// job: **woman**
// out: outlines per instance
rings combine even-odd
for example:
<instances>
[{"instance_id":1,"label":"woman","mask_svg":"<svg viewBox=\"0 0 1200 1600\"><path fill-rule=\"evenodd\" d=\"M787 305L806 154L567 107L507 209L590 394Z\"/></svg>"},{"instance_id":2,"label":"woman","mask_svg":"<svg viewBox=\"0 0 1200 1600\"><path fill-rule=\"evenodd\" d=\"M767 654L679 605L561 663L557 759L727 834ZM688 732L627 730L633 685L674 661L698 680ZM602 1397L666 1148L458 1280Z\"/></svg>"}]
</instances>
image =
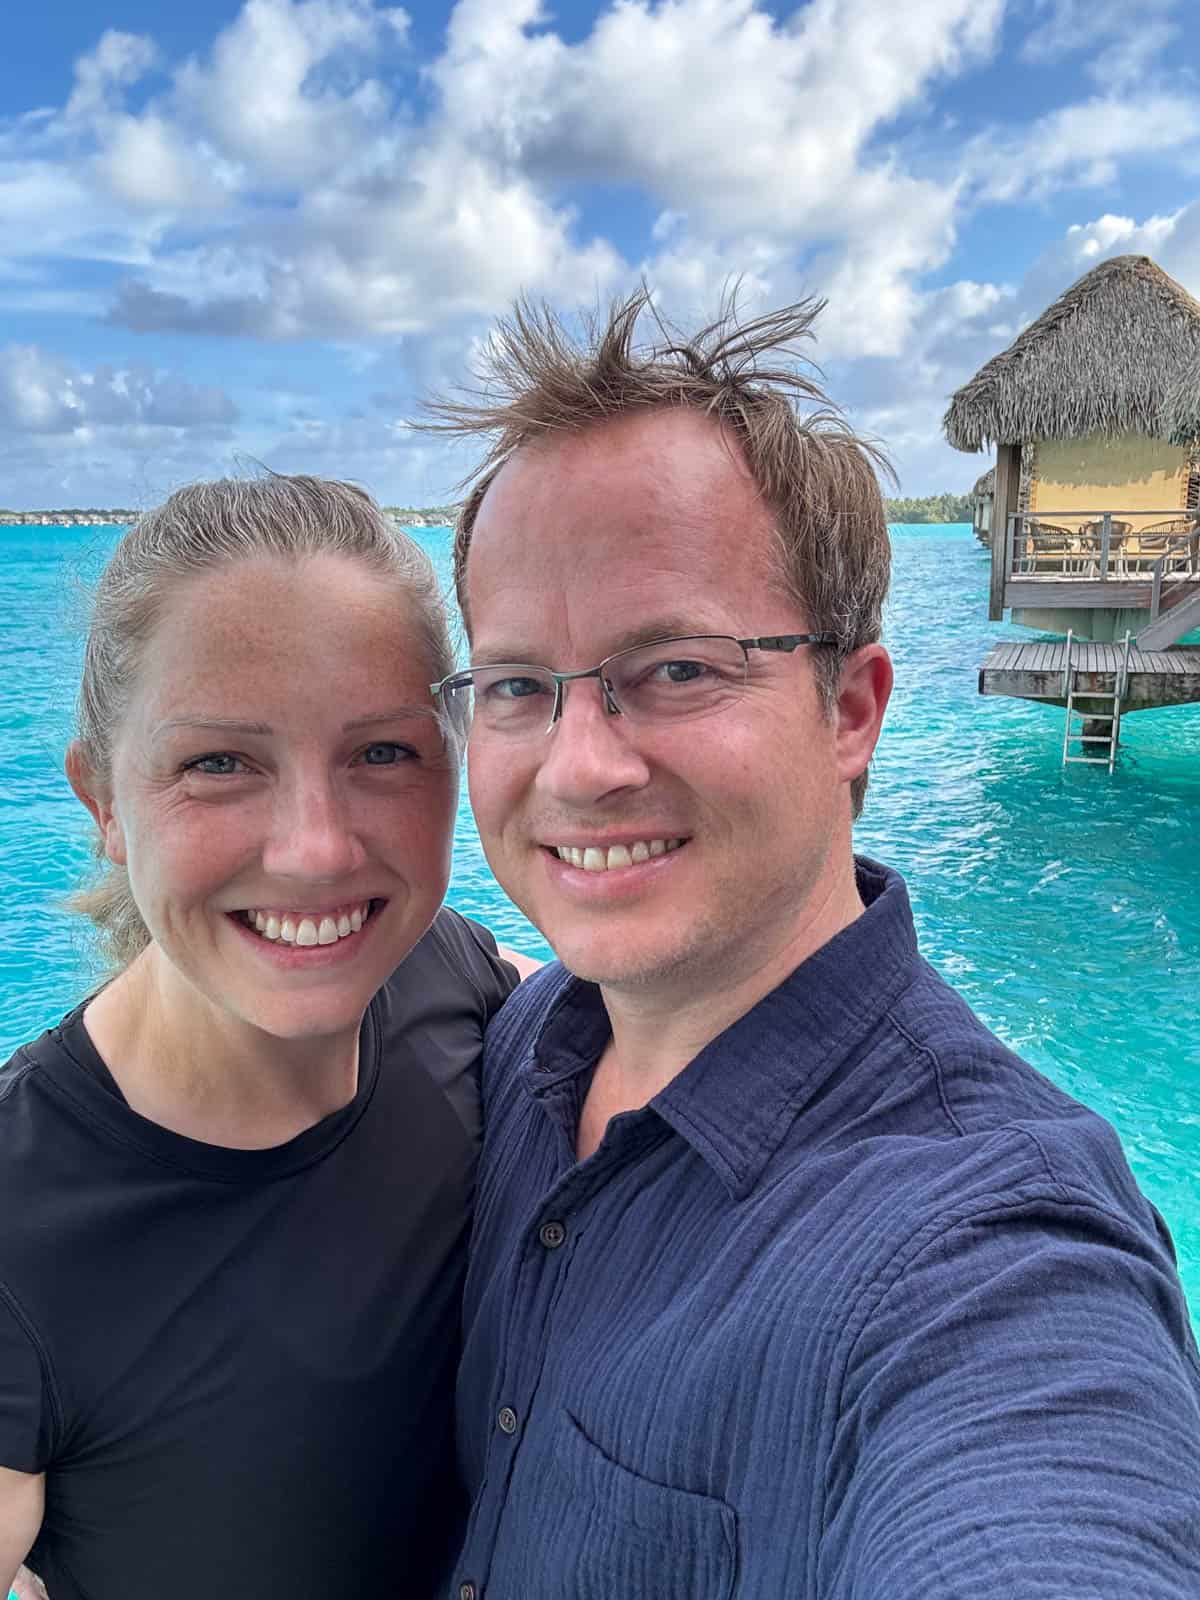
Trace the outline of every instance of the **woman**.
<instances>
[{"instance_id":1,"label":"woman","mask_svg":"<svg viewBox=\"0 0 1200 1600\"><path fill-rule=\"evenodd\" d=\"M365 1594L433 1595L460 1527L450 1429L461 1270L477 1129L473 1070L485 1023L516 980L485 932L440 906L447 883L458 776L458 739L436 714L427 686L452 668L445 620L430 563L359 490L314 478L273 478L184 488L125 534L100 583L66 771L97 827L106 876L82 901L116 955L117 975L57 1027L15 1054L0 1082L0 1585L26 1554L56 1600L212 1600L217 1595L317 1600L337 1581Z\"/></svg>"}]
</instances>

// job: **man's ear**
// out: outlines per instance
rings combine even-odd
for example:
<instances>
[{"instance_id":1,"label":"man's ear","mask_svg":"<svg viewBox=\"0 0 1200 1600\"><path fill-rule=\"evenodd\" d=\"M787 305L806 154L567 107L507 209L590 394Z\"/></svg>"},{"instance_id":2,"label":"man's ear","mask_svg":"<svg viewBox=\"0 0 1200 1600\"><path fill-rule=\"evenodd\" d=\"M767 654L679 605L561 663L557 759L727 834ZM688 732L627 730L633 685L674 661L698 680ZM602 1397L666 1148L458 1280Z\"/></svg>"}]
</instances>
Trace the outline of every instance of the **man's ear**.
<instances>
[{"instance_id":1,"label":"man's ear","mask_svg":"<svg viewBox=\"0 0 1200 1600\"><path fill-rule=\"evenodd\" d=\"M852 653L842 664L835 711L838 776L848 783L866 770L878 740L884 715L893 686L893 668L888 652L881 644L869 644Z\"/></svg>"},{"instance_id":2,"label":"man's ear","mask_svg":"<svg viewBox=\"0 0 1200 1600\"><path fill-rule=\"evenodd\" d=\"M81 741L73 740L68 747L65 759L65 771L73 791L95 820L103 842L106 857L116 865L126 865L126 851L122 827L113 807L109 786L101 781L90 764Z\"/></svg>"}]
</instances>

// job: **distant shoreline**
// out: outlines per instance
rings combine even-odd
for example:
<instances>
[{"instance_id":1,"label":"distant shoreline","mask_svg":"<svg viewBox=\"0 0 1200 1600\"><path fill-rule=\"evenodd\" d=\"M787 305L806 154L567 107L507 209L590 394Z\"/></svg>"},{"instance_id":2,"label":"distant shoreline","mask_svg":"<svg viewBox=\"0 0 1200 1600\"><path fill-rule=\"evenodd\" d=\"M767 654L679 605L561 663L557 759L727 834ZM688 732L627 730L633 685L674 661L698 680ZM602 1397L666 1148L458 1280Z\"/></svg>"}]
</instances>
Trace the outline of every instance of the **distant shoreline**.
<instances>
[{"instance_id":1,"label":"distant shoreline","mask_svg":"<svg viewBox=\"0 0 1200 1600\"><path fill-rule=\"evenodd\" d=\"M953 525L972 522L973 516L973 501L970 495L943 494L912 498L892 498L884 501L888 523L911 525ZM0 525L48 525L126 524L135 520L140 512L127 508L71 509L19 512L0 509ZM383 506L383 511L401 526L418 527L454 526L460 506L451 504L431 507Z\"/></svg>"}]
</instances>

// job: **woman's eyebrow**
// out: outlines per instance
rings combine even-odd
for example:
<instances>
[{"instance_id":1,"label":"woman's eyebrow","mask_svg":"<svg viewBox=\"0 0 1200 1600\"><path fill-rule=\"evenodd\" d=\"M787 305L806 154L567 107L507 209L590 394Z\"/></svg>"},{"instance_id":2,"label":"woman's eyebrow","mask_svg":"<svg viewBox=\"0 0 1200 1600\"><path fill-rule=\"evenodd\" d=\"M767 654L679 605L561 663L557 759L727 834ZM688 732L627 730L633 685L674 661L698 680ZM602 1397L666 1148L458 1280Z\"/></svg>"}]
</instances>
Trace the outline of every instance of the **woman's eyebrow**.
<instances>
[{"instance_id":1,"label":"woman's eyebrow","mask_svg":"<svg viewBox=\"0 0 1200 1600\"><path fill-rule=\"evenodd\" d=\"M406 705L368 714L343 723L343 732L351 732L372 726L398 720L411 720L419 718L438 721L438 713L433 706Z\"/></svg>"},{"instance_id":2,"label":"woman's eyebrow","mask_svg":"<svg viewBox=\"0 0 1200 1600\"><path fill-rule=\"evenodd\" d=\"M164 720L151 730L151 737L156 738L178 728L212 729L216 731L231 732L262 736L269 736L274 731L269 725L259 722L248 722L236 719L206 716L181 716Z\"/></svg>"},{"instance_id":3,"label":"woman's eyebrow","mask_svg":"<svg viewBox=\"0 0 1200 1600\"><path fill-rule=\"evenodd\" d=\"M219 732L269 737L276 731L270 724L214 716L198 715L194 716L180 716L166 719L152 728L151 737L156 738L179 728L208 729ZM343 724L343 732L352 732L366 727L394 721L421 718L437 720L435 708L412 705L388 708L350 720Z\"/></svg>"}]
</instances>

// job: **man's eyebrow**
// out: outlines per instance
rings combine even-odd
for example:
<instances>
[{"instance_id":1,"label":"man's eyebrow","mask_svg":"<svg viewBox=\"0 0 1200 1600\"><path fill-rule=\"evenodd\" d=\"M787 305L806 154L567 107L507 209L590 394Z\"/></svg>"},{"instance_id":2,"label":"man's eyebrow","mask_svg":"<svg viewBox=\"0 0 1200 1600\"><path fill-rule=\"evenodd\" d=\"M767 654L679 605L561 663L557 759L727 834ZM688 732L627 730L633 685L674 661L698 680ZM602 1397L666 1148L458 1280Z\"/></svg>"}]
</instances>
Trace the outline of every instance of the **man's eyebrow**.
<instances>
[{"instance_id":1,"label":"man's eyebrow","mask_svg":"<svg viewBox=\"0 0 1200 1600\"><path fill-rule=\"evenodd\" d=\"M713 633L728 635L727 627L707 627L697 622L695 616L687 617L677 614L656 617L621 631L611 638L604 652L605 657L661 639L674 637L703 636ZM516 664L542 664L539 651L518 644L514 646L486 647L472 653L472 664L477 666L509 663Z\"/></svg>"}]
</instances>

